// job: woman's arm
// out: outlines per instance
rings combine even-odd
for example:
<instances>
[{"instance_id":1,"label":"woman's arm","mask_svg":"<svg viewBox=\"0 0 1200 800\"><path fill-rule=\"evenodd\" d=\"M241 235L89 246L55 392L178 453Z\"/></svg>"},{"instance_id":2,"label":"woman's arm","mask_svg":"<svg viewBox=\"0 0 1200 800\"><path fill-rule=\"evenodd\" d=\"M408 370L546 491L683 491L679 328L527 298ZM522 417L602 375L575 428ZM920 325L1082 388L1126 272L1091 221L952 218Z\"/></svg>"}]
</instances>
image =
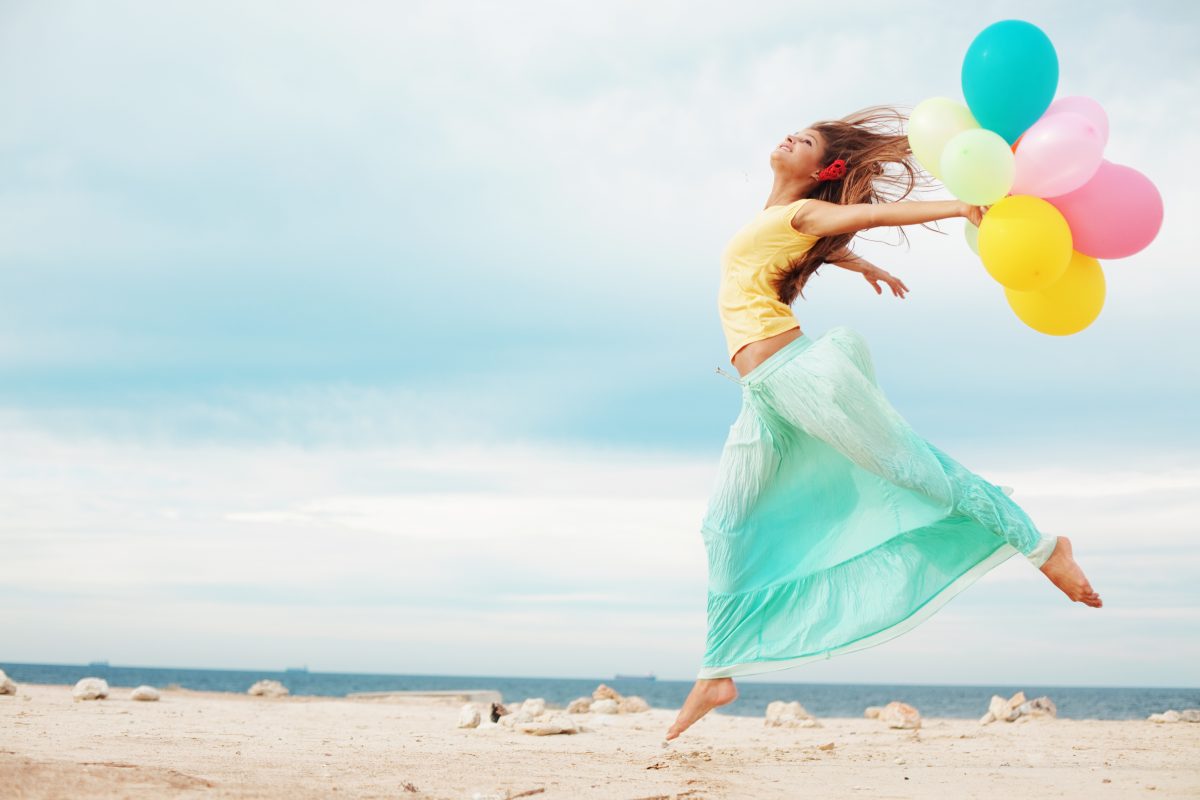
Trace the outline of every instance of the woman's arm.
<instances>
[{"instance_id":1,"label":"woman's arm","mask_svg":"<svg viewBox=\"0 0 1200 800\"><path fill-rule=\"evenodd\" d=\"M879 295L883 291L877 282L882 281L888 284L896 296L904 298L909 288L899 279L865 259L854 254L847 248L843 248L827 257L826 262L845 269L862 274Z\"/></svg>"},{"instance_id":2,"label":"woman's arm","mask_svg":"<svg viewBox=\"0 0 1200 800\"><path fill-rule=\"evenodd\" d=\"M819 236L828 236L853 232L881 226L902 226L949 218L967 216L969 205L959 200L935 201L903 201L887 203L876 203L840 204L814 199L801 205L793 218L793 225L799 232Z\"/></svg>"},{"instance_id":3,"label":"woman's arm","mask_svg":"<svg viewBox=\"0 0 1200 800\"><path fill-rule=\"evenodd\" d=\"M873 265L868 261L858 256L847 248L842 249L829 255L826 259L827 263L855 272L862 272Z\"/></svg>"}]
</instances>

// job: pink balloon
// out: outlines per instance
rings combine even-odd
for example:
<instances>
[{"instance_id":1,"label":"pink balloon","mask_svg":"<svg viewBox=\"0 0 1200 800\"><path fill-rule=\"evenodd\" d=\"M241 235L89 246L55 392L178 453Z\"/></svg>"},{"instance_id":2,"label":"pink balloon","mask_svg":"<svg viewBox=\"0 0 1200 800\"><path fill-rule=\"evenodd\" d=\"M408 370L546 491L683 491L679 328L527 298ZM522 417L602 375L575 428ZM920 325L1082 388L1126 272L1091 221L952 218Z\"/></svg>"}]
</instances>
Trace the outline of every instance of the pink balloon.
<instances>
[{"instance_id":1,"label":"pink balloon","mask_svg":"<svg viewBox=\"0 0 1200 800\"><path fill-rule=\"evenodd\" d=\"M1094 99L1084 96L1068 96L1054 100L1043 114L1043 117L1056 113L1068 111L1079 114L1090 120L1100 132L1102 147L1106 146L1109 133L1108 117L1102 106Z\"/></svg>"},{"instance_id":2,"label":"pink balloon","mask_svg":"<svg viewBox=\"0 0 1200 800\"><path fill-rule=\"evenodd\" d=\"M1113 259L1127 257L1145 248L1156 236L1161 227L1163 212L1162 198L1154 184L1144 175L1131 167L1115 164L1105 159L1092 179L1078 189L1062 195L1044 198L1064 215L1071 230L1074 250L1097 259Z\"/></svg>"},{"instance_id":3,"label":"pink balloon","mask_svg":"<svg viewBox=\"0 0 1200 800\"><path fill-rule=\"evenodd\" d=\"M1021 144L1014 153L1015 171L1011 194L1033 195L1042 198L1065 194L1082 186L1094 176L1102 161L1104 144L1100 132L1088 118L1071 111L1044 115L1021 135Z\"/></svg>"}]
</instances>

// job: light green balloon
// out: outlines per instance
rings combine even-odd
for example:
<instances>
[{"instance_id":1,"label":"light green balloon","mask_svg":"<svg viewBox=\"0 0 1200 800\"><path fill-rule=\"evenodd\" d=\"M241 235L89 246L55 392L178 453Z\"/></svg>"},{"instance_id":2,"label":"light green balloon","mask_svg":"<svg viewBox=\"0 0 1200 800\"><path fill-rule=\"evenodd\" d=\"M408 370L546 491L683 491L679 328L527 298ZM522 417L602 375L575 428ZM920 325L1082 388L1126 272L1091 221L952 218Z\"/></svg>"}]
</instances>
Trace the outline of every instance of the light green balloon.
<instances>
[{"instance_id":1,"label":"light green balloon","mask_svg":"<svg viewBox=\"0 0 1200 800\"><path fill-rule=\"evenodd\" d=\"M965 220L964 235L968 245L975 254L979 254L978 244L979 228L973 224L970 220Z\"/></svg>"},{"instance_id":2,"label":"light green balloon","mask_svg":"<svg viewBox=\"0 0 1200 800\"><path fill-rule=\"evenodd\" d=\"M1004 198L1012 187L1015 175L1015 162L1014 155L1007 141L997 133L987 129L979 128L958 133L947 142L941 156L942 180L948 190L957 198L973 205L990 205Z\"/></svg>"},{"instance_id":3,"label":"light green balloon","mask_svg":"<svg viewBox=\"0 0 1200 800\"><path fill-rule=\"evenodd\" d=\"M913 154L923 167L935 177L942 180L940 159L944 148L949 140L962 131L981 128L968 107L945 97L933 97L920 102L910 114L908 124L908 139Z\"/></svg>"}]
</instances>

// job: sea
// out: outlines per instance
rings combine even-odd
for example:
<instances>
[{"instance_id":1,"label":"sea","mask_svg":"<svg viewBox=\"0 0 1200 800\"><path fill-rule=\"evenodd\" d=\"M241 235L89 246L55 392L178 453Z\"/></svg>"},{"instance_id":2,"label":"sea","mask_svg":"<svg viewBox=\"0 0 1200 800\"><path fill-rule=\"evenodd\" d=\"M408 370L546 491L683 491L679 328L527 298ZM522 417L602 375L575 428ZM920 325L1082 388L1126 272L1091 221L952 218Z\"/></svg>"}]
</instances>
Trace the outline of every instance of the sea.
<instances>
[{"instance_id":1,"label":"sea","mask_svg":"<svg viewBox=\"0 0 1200 800\"><path fill-rule=\"evenodd\" d=\"M679 708L692 686L692 681L662 680L651 677L599 676L592 678L565 678L474 675L420 675L320 672L299 668L282 671L116 666L101 662L83 665L0 662L0 668L17 683L74 685L81 677L103 677L111 687L131 687L146 684L162 689L174 685L185 689L242 693L261 678L279 680L293 695L343 697L352 692L460 690L495 690L506 703L521 703L525 698L540 697L550 705L565 707L573 698L590 695L602 682L623 695L638 695L654 707ZM723 714L762 717L769 702L798 701L816 717L859 717L868 706L881 706L896 699L913 705L926 717L979 718L986 712L992 694L1007 698L1022 690L1029 699L1046 695L1055 703L1059 718L1111 720L1139 719L1170 709L1200 708L1200 688L1043 686L1035 685L968 685L777 683L738 680L739 698L719 711Z\"/></svg>"}]
</instances>

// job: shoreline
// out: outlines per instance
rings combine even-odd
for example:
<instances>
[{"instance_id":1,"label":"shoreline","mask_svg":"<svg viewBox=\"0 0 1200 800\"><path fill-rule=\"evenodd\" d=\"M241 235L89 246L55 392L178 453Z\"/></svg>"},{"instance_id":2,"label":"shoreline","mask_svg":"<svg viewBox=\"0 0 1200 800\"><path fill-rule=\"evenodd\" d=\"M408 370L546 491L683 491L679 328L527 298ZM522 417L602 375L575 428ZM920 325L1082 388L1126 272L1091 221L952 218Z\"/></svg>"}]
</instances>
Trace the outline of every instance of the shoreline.
<instances>
[{"instance_id":1,"label":"shoreline","mask_svg":"<svg viewBox=\"0 0 1200 800\"><path fill-rule=\"evenodd\" d=\"M721 711L736 716L761 717L769 703L781 699L802 701L805 705L831 716L854 717L867 707L897 700L908 702L930 716L977 720L988 708L992 695L1010 696L1020 690L1029 697L1048 696L1056 703L1058 719L1093 720L1140 720L1169 709L1200 708L1200 687L1121 685L1056 685L1024 682L985 684L955 684L868 682L782 682L739 680L739 700ZM337 680L360 673L305 673L305 679L269 670L221 670L120 666L95 671L74 665L12 664L16 667L56 668L49 681L22 678L20 682L41 685L61 685L88 676L113 681L136 681L156 687L178 685L179 679L194 686L195 677L180 673L231 672L240 676L240 680L196 690L240 694L257 680L279 680L296 696L343 698L370 695L472 693L471 700L519 701L526 696L545 697L548 705L564 707L577 697L590 694L601 682L627 694L642 696L653 706L680 708L694 681L663 680L647 684L622 682L600 678L539 678L499 676L361 675L394 678L406 687L402 689L385 688L396 682L358 682ZM573 684L566 692L562 684ZM462 677L461 683L447 680Z\"/></svg>"},{"instance_id":2,"label":"shoreline","mask_svg":"<svg viewBox=\"0 0 1200 800\"><path fill-rule=\"evenodd\" d=\"M677 709L652 708L642 713L568 715L586 729L572 735L534 736L497 725L488 729L457 728L462 702L451 698L360 699L305 695L271 698L232 692L161 688L159 701L131 701L131 687L112 685L107 699L75 701L71 685L18 683L16 695L0 696L0 786L16 786L15 797L245 798L392 797L504 800L525 791L538 798L795 798L798 786L819 797L993 797L1002 792L1074 798L1123 797L1153 791L1155 797L1195 797L1200 778L1200 724L1117 720L1040 719L983 725L976 720L930 717L916 730L893 729L869 718L822 717L813 728L767 727L763 719L712 712L665 748L661 740Z\"/></svg>"}]
</instances>

